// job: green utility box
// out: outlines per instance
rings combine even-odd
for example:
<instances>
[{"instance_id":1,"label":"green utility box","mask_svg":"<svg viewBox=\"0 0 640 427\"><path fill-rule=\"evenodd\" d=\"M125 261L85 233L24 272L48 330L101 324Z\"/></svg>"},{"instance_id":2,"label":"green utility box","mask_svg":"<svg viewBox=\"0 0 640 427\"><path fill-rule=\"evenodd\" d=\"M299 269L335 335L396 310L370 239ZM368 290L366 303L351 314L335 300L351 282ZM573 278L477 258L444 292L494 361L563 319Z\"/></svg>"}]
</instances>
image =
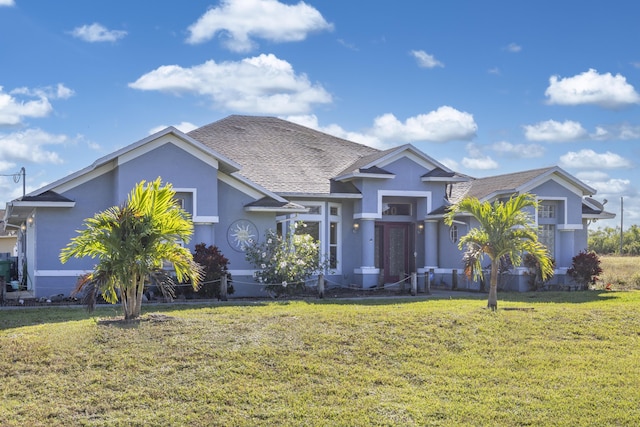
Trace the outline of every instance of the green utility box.
<instances>
[{"instance_id":1,"label":"green utility box","mask_svg":"<svg viewBox=\"0 0 640 427\"><path fill-rule=\"evenodd\" d=\"M4 278L4 282L6 283L10 283L11 279L11 267L12 263L11 260L0 260L0 277Z\"/></svg>"}]
</instances>

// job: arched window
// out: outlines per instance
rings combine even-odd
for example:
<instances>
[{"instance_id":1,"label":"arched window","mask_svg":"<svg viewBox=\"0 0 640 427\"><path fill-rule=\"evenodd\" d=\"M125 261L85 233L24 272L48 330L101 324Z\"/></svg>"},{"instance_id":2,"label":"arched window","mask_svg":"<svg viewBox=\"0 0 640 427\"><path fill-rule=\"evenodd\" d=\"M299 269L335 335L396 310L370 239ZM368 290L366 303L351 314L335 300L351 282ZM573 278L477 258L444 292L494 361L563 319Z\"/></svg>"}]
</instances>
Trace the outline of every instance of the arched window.
<instances>
[{"instance_id":1,"label":"arched window","mask_svg":"<svg viewBox=\"0 0 640 427\"><path fill-rule=\"evenodd\" d=\"M458 236L458 228L455 224L451 226L449 232L451 241L454 243L457 243L459 237Z\"/></svg>"}]
</instances>

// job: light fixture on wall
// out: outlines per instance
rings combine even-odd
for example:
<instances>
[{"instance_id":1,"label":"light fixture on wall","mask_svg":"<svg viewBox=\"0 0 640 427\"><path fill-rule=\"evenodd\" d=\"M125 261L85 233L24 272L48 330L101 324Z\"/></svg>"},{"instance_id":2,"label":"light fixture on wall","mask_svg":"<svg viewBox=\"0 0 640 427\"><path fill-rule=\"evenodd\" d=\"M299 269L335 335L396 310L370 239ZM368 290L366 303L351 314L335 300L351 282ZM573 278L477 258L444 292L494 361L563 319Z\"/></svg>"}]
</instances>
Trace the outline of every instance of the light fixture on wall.
<instances>
[{"instance_id":1,"label":"light fixture on wall","mask_svg":"<svg viewBox=\"0 0 640 427\"><path fill-rule=\"evenodd\" d=\"M353 228L353 233L357 233L359 230L359 223L355 222L354 221Z\"/></svg>"},{"instance_id":2,"label":"light fixture on wall","mask_svg":"<svg viewBox=\"0 0 640 427\"><path fill-rule=\"evenodd\" d=\"M27 218L27 225L28 223L29 227L31 227L35 224L34 223L35 220L33 215L32 215Z\"/></svg>"},{"instance_id":3,"label":"light fixture on wall","mask_svg":"<svg viewBox=\"0 0 640 427\"><path fill-rule=\"evenodd\" d=\"M417 232L418 234L422 234L424 230L424 225L423 223L419 223L417 226Z\"/></svg>"}]
</instances>

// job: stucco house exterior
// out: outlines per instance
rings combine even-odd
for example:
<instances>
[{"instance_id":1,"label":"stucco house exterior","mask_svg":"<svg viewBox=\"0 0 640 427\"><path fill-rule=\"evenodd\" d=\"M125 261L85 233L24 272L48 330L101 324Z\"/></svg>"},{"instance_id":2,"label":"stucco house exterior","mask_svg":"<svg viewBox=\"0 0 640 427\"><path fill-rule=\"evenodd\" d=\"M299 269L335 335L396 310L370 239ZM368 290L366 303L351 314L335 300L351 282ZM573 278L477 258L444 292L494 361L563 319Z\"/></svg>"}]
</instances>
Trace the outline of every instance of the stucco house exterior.
<instances>
[{"instance_id":1,"label":"stucco house exterior","mask_svg":"<svg viewBox=\"0 0 640 427\"><path fill-rule=\"evenodd\" d=\"M237 296L258 295L263 291L253 279L254 268L244 259L243 238L263 239L267 229L286 229L291 222L305 221L308 232L321 241L321 251L331 258L331 270L325 278L335 286L371 288L383 283L395 283L415 271L423 289L429 276L435 284L449 285L452 272L462 268L462 257L456 241L475 223L461 215L450 228L442 220L447 207L466 195L492 201L525 192L534 193L541 203L539 211L531 213L540 228L541 240L548 245L558 267L554 279L561 282L573 256L587 247L587 227L591 220L613 217L592 197L597 191L556 166L479 179L458 174L410 144L380 150L336 137L277 118L234 115L186 133L170 127L101 158L88 167L6 204L4 223L21 233L18 238L19 263L25 262L30 292L36 297L60 294L69 295L79 275L91 269L96 260L84 259L61 264L58 255L87 218L104 209L123 203L136 182L158 178L172 184L182 205L193 217L194 235L188 247L201 243L216 245L229 260ZM523 291L526 287L515 268L511 288Z\"/></svg>"}]
</instances>

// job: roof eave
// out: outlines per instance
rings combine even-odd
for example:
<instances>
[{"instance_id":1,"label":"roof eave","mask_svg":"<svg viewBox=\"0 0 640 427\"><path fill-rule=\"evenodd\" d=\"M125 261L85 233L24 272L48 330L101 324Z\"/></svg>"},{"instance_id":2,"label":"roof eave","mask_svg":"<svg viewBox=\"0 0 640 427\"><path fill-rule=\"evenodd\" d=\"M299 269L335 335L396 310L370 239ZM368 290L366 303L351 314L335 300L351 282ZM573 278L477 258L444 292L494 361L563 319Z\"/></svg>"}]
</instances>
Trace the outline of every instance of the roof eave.
<instances>
[{"instance_id":1,"label":"roof eave","mask_svg":"<svg viewBox=\"0 0 640 427\"><path fill-rule=\"evenodd\" d=\"M616 217L616 213L606 212L607 211L596 214L584 214L582 215L583 219L613 219Z\"/></svg>"},{"instance_id":2,"label":"roof eave","mask_svg":"<svg viewBox=\"0 0 640 427\"><path fill-rule=\"evenodd\" d=\"M470 180L469 179L461 177L422 177L421 180L423 182L445 182L449 183L460 182L467 182Z\"/></svg>"},{"instance_id":3,"label":"roof eave","mask_svg":"<svg viewBox=\"0 0 640 427\"><path fill-rule=\"evenodd\" d=\"M339 181L344 182L355 179L365 178L372 179L393 179L397 176L394 174L383 174L367 173L356 172L348 174L342 175L334 178L335 181Z\"/></svg>"}]
</instances>

